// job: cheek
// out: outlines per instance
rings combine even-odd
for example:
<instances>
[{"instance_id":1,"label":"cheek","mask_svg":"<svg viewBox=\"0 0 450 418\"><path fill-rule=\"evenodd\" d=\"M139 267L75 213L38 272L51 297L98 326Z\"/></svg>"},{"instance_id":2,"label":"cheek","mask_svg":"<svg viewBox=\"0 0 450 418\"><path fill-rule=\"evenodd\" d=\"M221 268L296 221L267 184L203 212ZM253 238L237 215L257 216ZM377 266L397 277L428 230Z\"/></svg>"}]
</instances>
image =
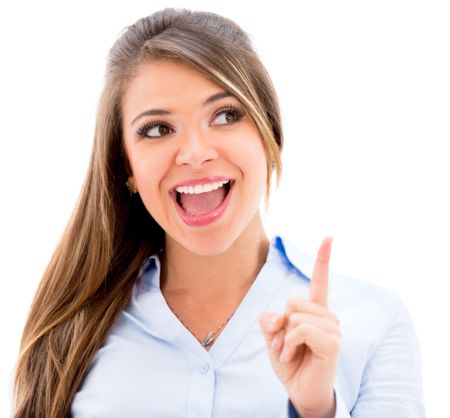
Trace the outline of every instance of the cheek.
<instances>
[{"instance_id":1,"label":"cheek","mask_svg":"<svg viewBox=\"0 0 450 418\"><path fill-rule=\"evenodd\" d=\"M130 157L130 164L137 187L144 193L155 190L153 189L159 186L164 175L168 169L167 165L168 158L163 156L156 152L151 152L144 150L140 150L143 152L134 152Z\"/></svg>"},{"instance_id":2,"label":"cheek","mask_svg":"<svg viewBox=\"0 0 450 418\"><path fill-rule=\"evenodd\" d=\"M253 186L261 190L266 187L267 166L265 150L261 139L259 137L249 140L246 147L242 143L236 148L240 151L236 153L237 165L243 170L244 180L250 181Z\"/></svg>"}]
</instances>

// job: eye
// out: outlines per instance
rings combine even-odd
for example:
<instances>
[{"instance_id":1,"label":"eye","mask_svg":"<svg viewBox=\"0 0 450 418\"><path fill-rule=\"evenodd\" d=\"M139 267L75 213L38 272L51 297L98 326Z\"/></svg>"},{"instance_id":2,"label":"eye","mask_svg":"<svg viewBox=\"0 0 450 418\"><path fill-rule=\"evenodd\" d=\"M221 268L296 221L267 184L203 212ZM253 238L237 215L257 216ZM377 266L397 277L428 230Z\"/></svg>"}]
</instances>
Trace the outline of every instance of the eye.
<instances>
[{"instance_id":1,"label":"eye","mask_svg":"<svg viewBox=\"0 0 450 418\"><path fill-rule=\"evenodd\" d=\"M220 109L215 114L213 120L218 120L220 125L227 125L232 124L236 122L245 116L245 111L242 107L232 106L228 106Z\"/></svg>"},{"instance_id":2,"label":"eye","mask_svg":"<svg viewBox=\"0 0 450 418\"><path fill-rule=\"evenodd\" d=\"M156 138L164 136L169 134L173 132L173 129L165 124L164 122L160 121L154 121L143 124L138 130L137 133L141 138Z\"/></svg>"}]
</instances>

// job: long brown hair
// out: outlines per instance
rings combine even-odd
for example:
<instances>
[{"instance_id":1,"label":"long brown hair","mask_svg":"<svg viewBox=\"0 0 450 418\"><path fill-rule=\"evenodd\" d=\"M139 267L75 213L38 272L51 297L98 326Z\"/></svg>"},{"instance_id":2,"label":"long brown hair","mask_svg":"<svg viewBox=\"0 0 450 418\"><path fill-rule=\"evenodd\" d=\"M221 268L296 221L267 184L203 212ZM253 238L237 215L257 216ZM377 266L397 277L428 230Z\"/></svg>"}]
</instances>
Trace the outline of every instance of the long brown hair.
<instances>
[{"instance_id":1,"label":"long brown hair","mask_svg":"<svg viewBox=\"0 0 450 418\"><path fill-rule=\"evenodd\" d=\"M138 194L131 196L125 185L130 172L123 145L120 102L124 92L140 64L158 59L174 60L189 65L235 96L249 112L260 132L266 152L268 168L267 177L266 209L268 204L272 171L276 168L278 185L281 174L281 153L283 141L278 100L270 78L255 52L248 35L231 20L212 13L169 8L140 19L126 28L109 51L104 86L98 106L93 148L87 174L75 209L38 287L24 328L14 382L14 418L59 418L69 416L73 399L89 369L92 361L122 309L126 306L145 259L165 246L164 232L147 211Z\"/></svg>"}]
</instances>

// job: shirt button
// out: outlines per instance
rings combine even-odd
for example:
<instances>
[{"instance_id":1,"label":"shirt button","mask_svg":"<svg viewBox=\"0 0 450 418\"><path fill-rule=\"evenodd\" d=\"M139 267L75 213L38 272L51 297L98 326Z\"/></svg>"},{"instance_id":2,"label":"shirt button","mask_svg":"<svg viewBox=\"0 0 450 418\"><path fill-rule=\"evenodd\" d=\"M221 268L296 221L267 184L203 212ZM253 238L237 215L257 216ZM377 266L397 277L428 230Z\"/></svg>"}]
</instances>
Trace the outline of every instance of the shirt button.
<instances>
[{"instance_id":1,"label":"shirt button","mask_svg":"<svg viewBox=\"0 0 450 418\"><path fill-rule=\"evenodd\" d=\"M202 365L200 369L200 373L204 374L204 373L208 372L209 368L209 367L208 363L206 363Z\"/></svg>"}]
</instances>

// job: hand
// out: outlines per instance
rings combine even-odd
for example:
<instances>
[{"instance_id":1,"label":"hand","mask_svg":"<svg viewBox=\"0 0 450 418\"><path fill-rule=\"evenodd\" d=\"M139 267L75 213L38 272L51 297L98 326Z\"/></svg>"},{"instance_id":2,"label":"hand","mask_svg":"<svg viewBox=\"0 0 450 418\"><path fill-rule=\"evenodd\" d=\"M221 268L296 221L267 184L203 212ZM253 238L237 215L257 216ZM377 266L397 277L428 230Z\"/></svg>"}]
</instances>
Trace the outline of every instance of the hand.
<instances>
[{"instance_id":1,"label":"hand","mask_svg":"<svg viewBox=\"0 0 450 418\"><path fill-rule=\"evenodd\" d=\"M340 349L340 337L339 320L336 315L328 310L328 283L329 265L332 237L327 237L323 241L318 253L313 272L310 290L310 301L306 300L300 297L289 297L284 315L266 311L259 316L259 323L263 332L272 367L289 394L289 398L297 411L303 417L325 418L334 417L336 407L334 397L334 384Z\"/></svg>"}]
</instances>

